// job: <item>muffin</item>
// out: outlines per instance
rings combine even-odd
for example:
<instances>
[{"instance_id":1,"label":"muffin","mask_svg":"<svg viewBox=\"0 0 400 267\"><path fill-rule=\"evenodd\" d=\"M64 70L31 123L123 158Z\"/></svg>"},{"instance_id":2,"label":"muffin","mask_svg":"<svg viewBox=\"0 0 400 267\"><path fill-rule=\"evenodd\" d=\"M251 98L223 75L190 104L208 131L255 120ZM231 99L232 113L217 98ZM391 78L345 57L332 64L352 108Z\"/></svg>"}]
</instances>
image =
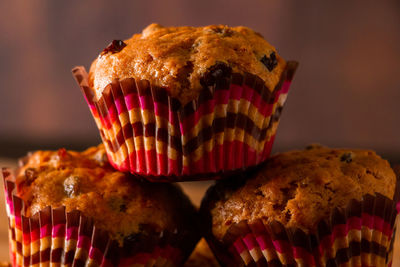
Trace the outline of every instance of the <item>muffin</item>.
<instances>
[{"instance_id":1,"label":"muffin","mask_svg":"<svg viewBox=\"0 0 400 267\"><path fill-rule=\"evenodd\" d=\"M220 181L209 189L202 203L201 212L205 227L207 241L220 262L227 266L267 265L334 266L340 265L353 266L385 266L390 263L395 219L397 214L396 205L399 196L396 176L388 162L369 150L335 149L313 146L306 150L288 152L275 155L258 169L229 180Z\"/></svg>"},{"instance_id":2,"label":"muffin","mask_svg":"<svg viewBox=\"0 0 400 267\"><path fill-rule=\"evenodd\" d=\"M103 145L80 152L68 151L64 149L56 151L39 151L32 153L24 158L14 176L8 169L3 170L6 190L6 203L9 222L11 260L14 266L20 266L52 263L70 265L74 264L112 266L123 265L147 266L154 264L158 266L181 266L192 251L200 237L196 228L196 211L190 201L178 186L173 184L154 184L136 179L132 179L132 175L115 171L108 162Z\"/></svg>"},{"instance_id":3,"label":"muffin","mask_svg":"<svg viewBox=\"0 0 400 267\"><path fill-rule=\"evenodd\" d=\"M83 92L99 130L111 162L117 169L145 176L152 181L180 181L207 178L251 167L263 162L269 155L282 110L297 63L285 61L261 35L246 27L231 27L220 25L201 27L163 27L157 24L151 24L140 34L136 34L126 41L115 40L101 52L97 59L92 63L89 74L81 67L73 68L73 73Z\"/></svg>"}]
</instances>

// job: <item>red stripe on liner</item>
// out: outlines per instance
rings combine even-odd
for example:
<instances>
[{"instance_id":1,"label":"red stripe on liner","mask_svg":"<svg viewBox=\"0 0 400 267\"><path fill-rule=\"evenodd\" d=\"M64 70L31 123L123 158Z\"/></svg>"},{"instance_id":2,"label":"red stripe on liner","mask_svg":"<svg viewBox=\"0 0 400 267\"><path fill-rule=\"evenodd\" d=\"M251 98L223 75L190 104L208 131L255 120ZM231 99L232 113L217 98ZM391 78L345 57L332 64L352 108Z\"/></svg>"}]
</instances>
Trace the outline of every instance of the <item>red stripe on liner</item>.
<instances>
[{"instance_id":1,"label":"red stripe on liner","mask_svg":"<svg viewBox=\"0 0 400 267\"><path fill-rule=\"evenodd\" d=\"M60 237L64 237L65 235L65 226L67 225L63 224L56 224L58 225L54 225L52 231L52 236L53 238Z\"/></svg>"}]
</instances>

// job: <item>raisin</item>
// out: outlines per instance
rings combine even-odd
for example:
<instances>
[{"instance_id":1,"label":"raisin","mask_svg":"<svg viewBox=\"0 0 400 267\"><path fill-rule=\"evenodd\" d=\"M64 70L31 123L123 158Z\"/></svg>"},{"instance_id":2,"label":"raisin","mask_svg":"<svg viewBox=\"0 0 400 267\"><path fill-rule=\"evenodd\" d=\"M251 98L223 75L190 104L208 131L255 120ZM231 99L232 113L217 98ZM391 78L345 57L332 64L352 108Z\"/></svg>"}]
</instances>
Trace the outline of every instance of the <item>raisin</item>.
<instances>
[{"instance_id":1,"label":"raisin","mask_svg":"<svg viewBox=\"0 0 400 267\"><path fill-rule=\"evenodd\" d=\"M68 153L66 149L64 148L62 148L58 150L58 155L60 159L66 158L68 155Z\"/></svg>"},{"instance_id":2,"label":"raisin","mask_svg":"<svg viewBox=\"0 0 400 267\"><path fill-rule=\"evenodd\" d=\"M26 180L27 185L30 185L38 176L37 171L33 168L28 168L25 170L25 174Z\"/></svg>"},{"instance_id":3,"label":"raisin","mask_svg":"<svg viewBox=\"0 0 400 267\"><path fill-rule=\"evenodd\" d=\"M340 158L341 161L343 162L343 161L347 163L348 163L352 162L352 158L353 158L351 151L350 153L344 153Z\"/></svg>"},{"instance_id":4,"label":"raisin","mask_svg":"<svg viewBox=\"0 0 400 267\"><path fill-rule=\"evenodd\" d=\"M278 63L275 52L272 52L268 58L265 54L260 60L266 67L269 71L271 71L276 67Z\"/></svg>"},{"instance_id":5,"label":"raisin","mask_svg":"<svg viewBox=\"0 0 400 267\"><path fill-rule=\"evenodd\" d=\"M127 208L126 204L121 204L119 208L120 212L124 212L128 209Z\"/></svg>"},{"instance_id":6,"label":"raisin","mask_svg":"<svg viewBox=\"0 0 400 267\"><path fill-rule=\"evenodd\" d=\"M226 63L222 62L217 62L216 64L210 67L201 79L200 82L203 86L210 86L215 84L217 80L221 79L225 77L229 77L231 75L232 71L231 67L229 67Z\"/></svg>"},{"instance_id":7,"label":"raisin","mask_svg":"<svg viewBox=\"0 0 400 267\"><path fill-rule=\"evenodd\" d=\"M131 234L125 237L123 241L124 243L124 245L128 246L132 246L132 245L140 240L142 236L140 233L135 233Z\"/></svg>"},{"instance_id":8,"label":"raisin","mask_svg":"<svg viewBox=\"0 0 400 267\"><path fill-rule=\"evenodd\" d=\"M126 47L126 43L125 43L121 40L114 40L102 51L101 55L104 55L110 52L113 54L119 52L125 47Z\"/></svg>"},{"instance_id":9,"label":"raisin","mask_svg":"<svg viewBox=\"0 0 400 267\"><path fill-rule=\"evenodd\" d=\"M312 143L312 144L307 145L305 149L308 150L316 149L324 147L320 144L316 143Z\"/></svg>"},{"instance_id":10,"label":"raisin","mask_svg":"<svg viewBox=\"0 0 400 267\"><path fill-rule=\"evenodd\" d=\"M221 27L217 26L219 27L212 28L212 31L218 34L219 34L224 37L228 37L232 36L233 32L229 27Z\"/></svg>"},{"instance_id":11,"label":"raisin","mask_svg":"<svg viewBox=\"0 0 400 267\"><path fill-rule=\"evenodd\" d=\"M80 193L80 178L76 176L70 176L64 180L63 187L64 185L64 191L68 197L75 197L79 195Z\"/></svg>"},{"instance_id":12,"label":"raisin","mask_svg":"<svg viewBox=\"0 0 400 267\"><path fill-rule=\"evenodd\" d=\"M288 210L285 212L285 216L286 222L289 222L292 216L291 212Z\"/></svg>"}]
</instances>

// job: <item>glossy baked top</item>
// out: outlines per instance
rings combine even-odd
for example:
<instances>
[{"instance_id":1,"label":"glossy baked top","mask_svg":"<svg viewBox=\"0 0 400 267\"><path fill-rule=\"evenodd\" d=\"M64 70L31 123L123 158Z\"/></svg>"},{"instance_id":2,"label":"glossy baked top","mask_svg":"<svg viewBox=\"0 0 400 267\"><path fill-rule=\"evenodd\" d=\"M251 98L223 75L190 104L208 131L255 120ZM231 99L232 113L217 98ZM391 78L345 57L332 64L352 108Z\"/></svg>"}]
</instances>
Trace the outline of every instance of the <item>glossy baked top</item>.
<instances>
[{"instance_id":1,"label":"glossy baked top","mask_svg":"<svg viewBox=\"0 0 400 267\"><path fill-rule=\"evenodd\" d=\"M115 41L101 53L91 66L89 76L89 84L95 89L98 99L105 87L115 79L133 78L141 80L145 79L154 85L166 88L171 96L177 98L184 104L196 98L203 85L208 83L210 78L229 72L243 73L247 72L259 76L265 83L268 88L272 91L276 85L285 66L285 62L277 53L274 47L269 44L261 35L246 27L231 27L220 25L214 25L202 27L166 27L156 24L151 24L140 34L136 34L126 41Z\"/></svg>"}]
</instances>

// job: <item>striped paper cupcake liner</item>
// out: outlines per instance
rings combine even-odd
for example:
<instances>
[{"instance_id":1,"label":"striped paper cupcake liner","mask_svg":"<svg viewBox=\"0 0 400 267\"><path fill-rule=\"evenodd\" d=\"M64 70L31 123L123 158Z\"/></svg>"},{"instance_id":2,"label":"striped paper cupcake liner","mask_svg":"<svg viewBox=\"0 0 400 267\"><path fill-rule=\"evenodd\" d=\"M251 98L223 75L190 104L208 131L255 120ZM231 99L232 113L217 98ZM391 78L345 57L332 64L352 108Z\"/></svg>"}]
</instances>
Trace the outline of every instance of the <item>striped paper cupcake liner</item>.
<instances>
[{"instance_id":1,"label":"striped paper cupcake liner","mask_svg":"<svg viewBox=\"0 0 400 267\"><path fill-rule=\"evenodd\" d=\"M393 246L396 228L395 222L397 215L400 211L399 190L399 180L398 180L394 201L380 194L372 195L365 195L362 201L352 200L345 209L335 209L329 219L320 221L315 234L307 234L299 228L287 228L279 222L263 223L260 219L252 222L243 221L231 225L222 239L218 241L207 228L207 240L215 255L223 266L346 266L350 267L371 266L392 266Z\"/></svg>"},{"instance_id":2,"label":"striped paper cupcake liner","mask_svg":"<svg viewBox=\"0 0 400 267\"><path fill-rule=\"evenodd\" d=\"M106 231L97 228L92 219L85 216L78 211L67 212L64 206L57 208L48 207L29 217L24 216L25 207L24 201L15 194L16 188L15 178L10 169L3 169L2 172L4 180L6 208L9 224L9 241L10 259L12 266L108 266L181 266L191 252L195 245L195 240L192 233L174 233L166 232L148 235L136 235L121 245L115 240L111 239Z\"/></svg>"},{"instance_id":3,"label":"striped paper cupcake liner","mask_svg":"<svg viewBox=\"0 0 400 267\"><path fill-rule=\"evenodd\" d=\"M82 90L99 130L111 163L118 169L140 175L154 181L172 181L193 180L208 178L212 175L223 174L230 171L246 169L262 162L269 156L283 106L295 71L297 67L297 62L289 61L274 91L266 87L262 79L257 76L247 73L243 75L234 73L228 77L218 79L213 86L204 87L197 99L183 106L178 100L169 96L166 89L154 86L147 81L130 78L114 81L105 88L100 99L95 98L94 89L89 87L88 75L83 67L73 68L73 74Z\"/></svg>"}]
</instances>

